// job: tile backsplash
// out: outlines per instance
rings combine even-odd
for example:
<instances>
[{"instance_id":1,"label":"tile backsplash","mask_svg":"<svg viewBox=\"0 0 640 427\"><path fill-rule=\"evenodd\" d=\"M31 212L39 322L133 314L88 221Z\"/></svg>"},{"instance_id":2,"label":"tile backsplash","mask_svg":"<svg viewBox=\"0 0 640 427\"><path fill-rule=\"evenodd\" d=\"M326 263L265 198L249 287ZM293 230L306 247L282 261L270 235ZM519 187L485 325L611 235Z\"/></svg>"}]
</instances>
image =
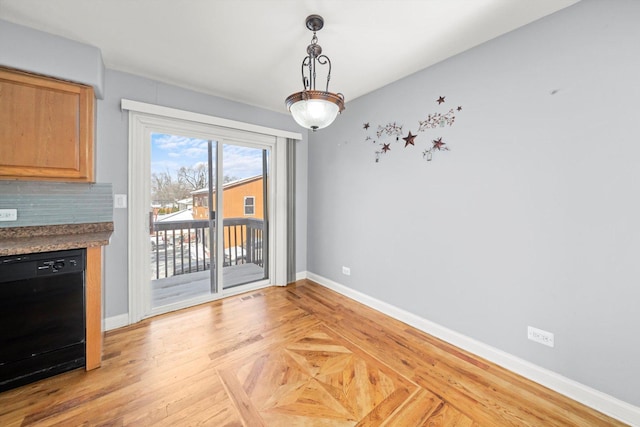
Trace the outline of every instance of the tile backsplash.
<instances>
[{"instance_id":1,"label":"tile backsplash","mask_svg":"<svg viewBox=\"0 0 640 427\"><path fill-rule=\"evenodd\" d=\"M113 218L113 200L112 185L108 183L98 183L92 184L31 181L0 181L0 209L17 209L17 221L0 221L0 228L42 225L75 224L103 222L111 222Z\"/></svg>"}]
</instances>

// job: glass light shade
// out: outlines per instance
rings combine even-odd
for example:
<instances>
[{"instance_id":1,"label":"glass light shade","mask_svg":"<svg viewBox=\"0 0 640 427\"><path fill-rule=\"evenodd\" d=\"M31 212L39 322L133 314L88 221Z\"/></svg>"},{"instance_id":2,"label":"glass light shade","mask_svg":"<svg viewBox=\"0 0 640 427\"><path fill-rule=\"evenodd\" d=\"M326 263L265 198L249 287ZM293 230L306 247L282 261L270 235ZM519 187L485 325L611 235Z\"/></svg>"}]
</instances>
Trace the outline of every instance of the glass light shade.
<instances>
[{"instance_id":1,"label":"glass light shade","mask_svg":"<svg viewBox=\"0 0 640 427\"><path fill-rule=\"evenodd\" d=\"M315 131L326 127L330 125L344 108L344 103L342 98L338 95L326 92L318 91L306 91L294 94L289 97L286 102L289 109L295 121L301 126Z\"/></svg>"}]
</instances>

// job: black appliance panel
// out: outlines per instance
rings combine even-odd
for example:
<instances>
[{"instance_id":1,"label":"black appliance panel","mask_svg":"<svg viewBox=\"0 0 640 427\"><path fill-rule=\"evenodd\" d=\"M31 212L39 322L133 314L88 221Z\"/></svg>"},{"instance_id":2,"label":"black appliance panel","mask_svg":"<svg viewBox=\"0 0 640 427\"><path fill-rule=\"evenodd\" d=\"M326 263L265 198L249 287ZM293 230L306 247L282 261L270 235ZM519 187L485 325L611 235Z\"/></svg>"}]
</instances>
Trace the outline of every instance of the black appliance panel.
<instances>
[{"instance_id":1,"label":"black appliance panel","mask_svg":"<svg viewBox=\"0 0 640 427\"><path fill-rule=\"evenodd\" d=\"M85 365L85 291L84 287L85 249L0 257L0 391L5 390Z\"/></svg>"}]
</instances>

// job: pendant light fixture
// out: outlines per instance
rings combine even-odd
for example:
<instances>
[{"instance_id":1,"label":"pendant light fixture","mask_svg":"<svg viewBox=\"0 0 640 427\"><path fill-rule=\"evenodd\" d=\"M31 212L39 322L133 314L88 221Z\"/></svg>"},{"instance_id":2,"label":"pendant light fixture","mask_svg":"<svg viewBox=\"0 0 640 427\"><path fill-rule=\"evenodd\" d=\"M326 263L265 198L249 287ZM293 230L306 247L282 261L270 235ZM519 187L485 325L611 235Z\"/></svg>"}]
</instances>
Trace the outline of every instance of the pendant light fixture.
<instances>
[{"instance_id":1,"label":"pendant light fixture","mask_svg":"<svg viewBox=\"0 0 640 427\"><path fill-rule=\"evenodd\" d=\"M322 54L322 48L317 42L316 32L323 28L324 20L320 15L311 15L306 18L306 27L313 32L311 43L307 48L307 55L302 62L302 73L303 91L295 93L286 98L286 105L296 122L303 127L314 131L327 127L334 121L338 114L344 110L344 96L340 93L331 93L328 89L331 73L331 62L327 56ZM328 65L327 81L325 90L316 90L316 64Z\"/></svg>"}]
</instances>

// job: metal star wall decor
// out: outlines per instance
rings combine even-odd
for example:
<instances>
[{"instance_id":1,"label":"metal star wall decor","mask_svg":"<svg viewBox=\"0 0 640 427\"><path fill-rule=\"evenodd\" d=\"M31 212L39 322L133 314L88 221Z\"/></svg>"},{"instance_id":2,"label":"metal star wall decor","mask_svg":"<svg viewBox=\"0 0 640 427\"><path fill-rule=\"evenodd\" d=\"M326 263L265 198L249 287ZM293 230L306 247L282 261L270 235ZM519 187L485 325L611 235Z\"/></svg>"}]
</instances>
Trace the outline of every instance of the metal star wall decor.
<instances>
[{"instance_id":1,"label":"metal star wall decor","mask_svg":"<svg viewBox=\"0 0 640 427\"><path fill-rule=\"evenodd\" d=\"M437 139L432 141L433 145L432 149L436 149L440 151L445 144L446 143L442 142L442 138L441 137ZM448 150L448 148L443 148L446 150Z\"/></svg>"},{"instance_id":2,"label":"metal star wall decor","mask_svg":"<svg viewBox=\"0 0 640 427\"><path fill-rule=\"evenodd\" d=\"M405 140L405 147L407 147L409 145L415 145L414 143L414 139L415 139L417 135L412 135L410 130L407 136L402 139Z\"/></svg>"},{"instance_id":3,"label":"metal star wall decor","mask_svg":"<svg viewBox=\"0 0 640 427\"><path fill-rule=\"evenodd\" d=\"M376 163L380 161L382 155L390 153L392 142L385 142L386 138L390 137L394 139L397 144L401 139L405 141L404 148L408 148L416 145L418 134L414 135L411 130L404 136L403 126L395 122L390 122L384 126L378 125L374 138L370 133L365 136L365 142L371 142L376 145L375 158ZM457 106L456 108L452 108L444 113L437 112L429 114L424 120L418 121L417 133L423 132L440 127L453 126L456 120L456 113L462 111L462 106ZM423 157L426 161L431 161L435 152L450 151L449 146L444 142L442 136L432 140L428 146L422 153ZM439 96L435 102L439 105L446 103L446 96ZM363 123L363 130L368 133L371 126L370 122Z\"/></svg>"}]
</instances>

